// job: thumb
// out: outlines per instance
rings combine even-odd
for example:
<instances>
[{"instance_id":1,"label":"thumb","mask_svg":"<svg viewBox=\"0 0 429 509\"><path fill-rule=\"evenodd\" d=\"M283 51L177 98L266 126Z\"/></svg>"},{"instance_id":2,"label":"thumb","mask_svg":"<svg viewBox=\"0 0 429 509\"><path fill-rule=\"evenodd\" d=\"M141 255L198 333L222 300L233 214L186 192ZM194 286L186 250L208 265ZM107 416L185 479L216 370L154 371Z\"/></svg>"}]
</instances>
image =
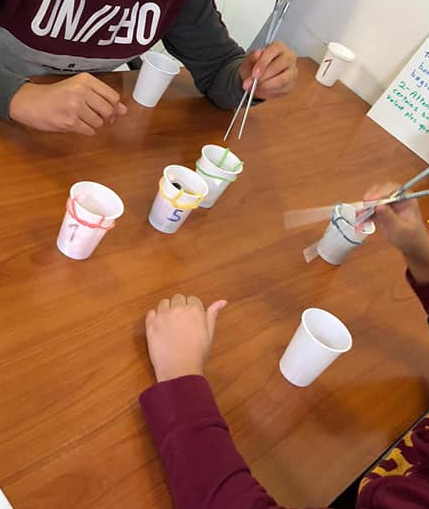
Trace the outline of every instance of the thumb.
<instances>
[{"instance_id":1,"label":"thumb","mask_svg":"<svg viewBox=\"0 0 429 509\"><path fill-rule=\"evenodd\" d=\"M383 205L376 208L376 221L382 228L387 229L395 228L397 220L396 215L394 211L391 207L387 205Z\"/></svg>"},{"instance_id":2,"label":"thumb","mask_svg":"<svg viewBox=\"0 0 429 509\"><path fill-rule=\"evenodd\" d=\"M214 303L207 309L206 313L209 332L211 338L213 338L215 330L216 323L219 312L227 306L227 300L221 300Z\"/></svg>"},{"instance_id":3,"label":"thumb","mask_svg":"<svg viewBox=\"0 0 429 509\"><path fill-rule=\"evenodd\" d=\"M262 50L258 49L251 52L245 59L242 66L242 71L241 75L243 82L243 90L247 90L251 88L253 81L253 70L256 64L259 60L263 52Z\"/></svg>"},{"instance_id":4,"label":"thumb","mask_svg":"<svg viewBox=\"0 0 429 509\"><path fill-rule=\"evenodd\" d=\"M119 102L116 107L116 113L118 116L122 116L126 114L128 110L126 106L126 105L122 104L124 103Z\"/></svg>"}]
</instances>

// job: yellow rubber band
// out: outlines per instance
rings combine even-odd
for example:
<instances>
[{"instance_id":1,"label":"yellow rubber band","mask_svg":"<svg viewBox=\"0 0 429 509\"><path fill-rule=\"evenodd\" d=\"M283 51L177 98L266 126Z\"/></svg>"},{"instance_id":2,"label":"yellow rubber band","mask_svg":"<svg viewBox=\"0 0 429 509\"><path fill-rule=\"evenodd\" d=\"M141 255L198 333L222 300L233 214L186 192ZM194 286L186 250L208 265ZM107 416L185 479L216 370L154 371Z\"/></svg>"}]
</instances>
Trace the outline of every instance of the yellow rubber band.
<instances>
[{"instance_id":1,"label":"yellow rubber band","mask_svg":"<svg viewBox=\"0 0 429 509\"><path fill-rule=\"evenodd\" d=\"M163 176L159 182L159 191L162 197L171 203L175 208L183 210L192 210L198 208L204 199L204 195L196 193L192 193L188 192L187 194L191 194L199 198L192 204L184 205L179 204L178 201L184 194L183 189L179 190L177 195L175 197L171 198L165 194L162 184Z\"/></svg>"}]
</instances>

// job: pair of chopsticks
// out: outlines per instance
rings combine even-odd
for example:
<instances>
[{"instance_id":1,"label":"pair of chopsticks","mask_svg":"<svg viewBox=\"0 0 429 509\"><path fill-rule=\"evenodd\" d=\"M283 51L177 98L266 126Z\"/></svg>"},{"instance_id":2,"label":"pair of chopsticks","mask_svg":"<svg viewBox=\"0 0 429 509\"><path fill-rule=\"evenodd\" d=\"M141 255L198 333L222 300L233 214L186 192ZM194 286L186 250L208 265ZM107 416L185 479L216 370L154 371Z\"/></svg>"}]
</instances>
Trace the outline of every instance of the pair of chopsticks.
<instances>
[{"instance_id":1,"label":"pair of chopsticks","mask_svg":"<svg viewBox=\"0 0 429 509\"><path fill-rule=\"evenodd\" d=\"M409 189L418 183L423 179L429 176L429 168L427 168L397 190L389 197L377 200L366 202L364 202L362 207L357 212L357 221L359 224L363 223L373 216L377 206L386 205L390 205L412 199L418 199L424 197L429 196L429 189L417 192L405 194Z\"/></svg>"},{"instance_id":2,"label":"pair of chopsticks","mask_svg":"<svg viewBox=\"0 0 429 509\"><path fill-rule=\"evenodd\" d=\"M420 173L397 190L391 196L376 200L364 202L361 201L353 204L357 209L356 220L356 225L362 224L375 214L376 207L383 205L389 205L412 199L418 199L424 197L429 196L429 189L412 193L405 193L412 187L423 179L429 176L429 168ZM330 219L334 205L324 207L312 208L301 210L294 210L285 212L284 217L285 229L291 229L319 222Z\"/></svg>"},{"instance_id":3,"label":"pair of chopsticks","mask_svg":"<svg viewBox=\"0 0 429 509\"><path fill-rule=\"evenodd\" d=\"M264 48L270 45L274 40L290 6L290 1L286 0L276 0L275 6L271 18L265 40ZM248 96L249 98L246 106L239 133L237 138L240 140L242 136L247 120L250 108L252 104L258 83L258 79L254 79L252 87L249 96L249 91L245 91L235 113L233 118L225 135L224 140L225 142L233 128L241 110Z\"/></svg>"}]
</instances>

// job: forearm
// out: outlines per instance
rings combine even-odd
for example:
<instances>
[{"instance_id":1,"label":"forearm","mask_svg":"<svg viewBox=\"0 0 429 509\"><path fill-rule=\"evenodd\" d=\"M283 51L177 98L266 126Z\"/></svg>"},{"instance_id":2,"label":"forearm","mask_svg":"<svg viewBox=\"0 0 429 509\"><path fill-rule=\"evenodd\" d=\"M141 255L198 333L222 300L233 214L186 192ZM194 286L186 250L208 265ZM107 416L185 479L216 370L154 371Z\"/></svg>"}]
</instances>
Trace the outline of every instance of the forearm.
<instances>
[{"instance_id":1,"label":"forearm","mask_svg":"<svg viewBox=\"0 0 429 509\"><path fill-rule=\"evenodd\" d=\"M244 52L230 36L212 0L189 0L172 28L163 39L164 44L169 52L185 64L193 75L196 87L220 108L231 108L237 105L243 92L241 79L238 70L244 58Z\"/></svg>"},{"instance_id":2,"label":"forearm","mask_svg":"<svg viewBox=\"0 0 429 509\"><path fill-rule=\"evenodd\" d=\"M140 399L143 411L161 455L167 472L170 487L176 509L281 509L275 502L253 478L248 467L236 449L225 423L218 410L208 383L203 377L189 376L156 385L143 394Z\"/></svg>"},{"instance_id":3,"label":"forearm","mask_svg":"<svg viewBox=\"0 0 429 509\"><path fill-rule=\"evenodd\" d=\"M10 72L3 68L0 63L0 119L9 119L9 111L10 103L13 97L17 91L28 79L24 77Z\"/></svg>"},{"instance_id":4,"label":"forearm","mask_svg":"<svg viewBox=\"0 0 429 509\"><path fill-rule=\"evenodd\" d=\"M418 253L414 254L403 254L407 265L416 282L421 285L429 284L429 241L428 244L421 249Z\"/></svg>"}]
</instances>

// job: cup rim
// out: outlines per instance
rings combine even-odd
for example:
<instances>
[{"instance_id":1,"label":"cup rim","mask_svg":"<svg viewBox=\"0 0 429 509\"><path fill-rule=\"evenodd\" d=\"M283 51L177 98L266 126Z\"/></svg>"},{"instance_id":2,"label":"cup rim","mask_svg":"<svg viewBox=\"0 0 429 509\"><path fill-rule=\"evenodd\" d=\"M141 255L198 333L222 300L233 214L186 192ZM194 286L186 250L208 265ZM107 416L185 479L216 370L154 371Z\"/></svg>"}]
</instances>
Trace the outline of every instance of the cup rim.
<instances>
[{"instance_id":1,"label":"cup rim","mask_svg":"<svg viewBox=\"0 0 429 509\"><path fill-rule=\"evenodd\" d=\"M167 75L172 76L177 76L180 72L180 67L168 56L158 52L153 51L149 51L143 54L143 58L146 63L156 70ZM155 55L158 58L160 58L166 62L175 66L175 71L169 71L161 68L154 63L149 60L149 56Z\"/></svg>"},{"instance_id":2,"label":"cup rim","mask_svg":"<svg viewBox=\"0 0 429 509\"><path fill-rule=\"evenodd\" d=\"M104 216L97 214L95 214L87 209L82 205L76 201L76 206L81 209L86 213L91 215L95 218L102 219L103 217L105 221L112 221L119 218L123 215L125 209L124 204L122 200L117 193L110 188L102 184L96 182L90 181L79 181L72 185L69 192L71 198L74 199L77 197L75 191L76 187L83 184L89 184L97 187L102 188L106 191L113 194L119 205L119 212L116 214L108 216Z\"/></svg>"},{"instance_id":3,"label":"cup rim","mask_svg":"<svg viewBox=\"0 0 429 509\"><path fill-rule=\"evenodd\" d=\"M331 313L320 308L307 308L302 314L301 318L301 322L305 330L311 339L316 343L325 349L333 353L340 354L345 353L351 350L353 346L353 341L352 336L349 330L346 326L341 320ZM333 348L328 346L315 337L308 327L306 322L306 318L308 314L315 311L321 313L341 326L347 335L348 343L347 347L341 349L337 348Z\"/></svg>"},{"instance_id":4,"label":"cup rim","mask_svg":"<svg viewBox=\"0 0 429 509\"><path fill-rule=\"evenodd\" d=\"M201 151L201 156L211 165L217 170L222 173L224 173L230 176L238 176L243 172L244 168L244 163L240 159L234 152L230 151L229 153L236 158L239 163L241 163L240 169L238 171L226 170L217 166L205 153L206 149L213 148L219 148L225 151L228 149L219 145L212 144L204 145Z\"/></svg>"},{"instance_id":5,"label":"cup rim","mask_svg":"<svg viewBox=\"0 0 429 509\"><path fill-rule=\"evenodd\" d=\"M374 222L372 221L368 221L364 224L367 224L369 228L365 229L361 229L357 228L353 225L343 216L342 217L341 211L340 209L345 206L348 206L356 208L354 205L345 203L340 203L335 206L335 214L339 215L339 220L344 222L347 225L354 229L357 233L368 236L373 235L376 231L376 227Z\"/></svg>"},{"instance_id":6,"label":"cup rim","mask_svg":"<svg viewBox=\"0 0 429 509\"><path fill-rule=\"evenodd\" d=\"M340 59L346 62L351 62L355 60L356 56L354 52L345 46L340 43L336 42L331 42L328 46L328 50L335 56Z\"/></svg>"},{"instance_id":7,"label":"cup rim","mask_svg":"<svg viewBox=\"0 0 429 509\"><path fill-rule=\"evenodd\" d=\"M168 171L173 168L177 168L181 171L186 170L186 173L191 172L193 177L195 175L200 180L204 187L204 192L200 193L205 197L209 194L209 188L207 183L198 173L191 169L184 166L175 164L172 164L165 167L163 171L163 176L165 181L173 187L172 183L168 177ZM198 201L196 195L188 193L185 190L182 194L182 197L185 197L194 201ZM176 191L177 193L177 188Z\"/></svg>"}]
</instances>

